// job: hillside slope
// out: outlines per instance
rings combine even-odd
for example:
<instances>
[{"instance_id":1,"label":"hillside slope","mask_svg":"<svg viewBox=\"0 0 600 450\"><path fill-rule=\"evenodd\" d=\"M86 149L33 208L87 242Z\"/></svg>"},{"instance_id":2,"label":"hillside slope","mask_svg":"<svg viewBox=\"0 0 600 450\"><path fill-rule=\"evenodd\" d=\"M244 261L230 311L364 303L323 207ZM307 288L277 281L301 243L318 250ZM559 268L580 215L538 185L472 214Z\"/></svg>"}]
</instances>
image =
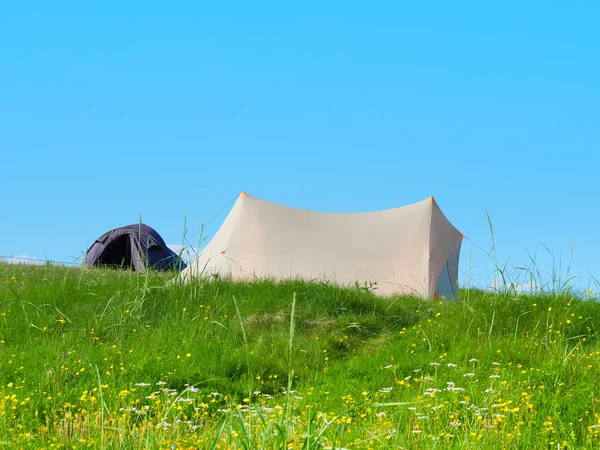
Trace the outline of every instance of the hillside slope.
<instances>
[{"instance_id":1,"label":"hillside slope","mask_svg":"<svg viewBox=\"0 0 600 450\"><path fill-rule=\"evenodd\" d=\"M600 350L596 325L600 316L600 306L595 302L567 295L510 296L472 290L462 291L461 302L435 302L408 297L380 298L364 289L339 287L297 281L238 283L222 280L184 285L171 282L166 274L106 270L0 264L0 442L16 448L365 448L594 448L599 444L600 414L597 405Z\"/></svg>"}]
</instances>

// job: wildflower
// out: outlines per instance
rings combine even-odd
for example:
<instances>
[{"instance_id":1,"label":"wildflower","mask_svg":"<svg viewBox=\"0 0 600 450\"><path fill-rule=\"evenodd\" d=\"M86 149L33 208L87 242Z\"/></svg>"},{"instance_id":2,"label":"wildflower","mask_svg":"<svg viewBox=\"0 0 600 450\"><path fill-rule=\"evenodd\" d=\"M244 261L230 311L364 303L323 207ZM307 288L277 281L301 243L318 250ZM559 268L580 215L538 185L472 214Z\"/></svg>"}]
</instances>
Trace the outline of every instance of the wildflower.
<instances>
[{"instance_id":1,"label":"wildflower","mask_svg":"<svg viewBox=\"0 0 600 450\"><path fill-rule=\"evenodd\" d=\"M143 383L136 383L135 386L144 387L150 386L150 383L145 383L141 382Z\"/></svg>"},{"instance_id":2,"label":"wildflower","mask_svg":"<svg viewBox=\"0 0 600 450\"><path fill-rule=\"evenodd\" d=\"M496 379L501 378L500 375L494 374L495 375L490 375L489 378Z\"/></svg>"},{"instance_id":3,"label":"wildflower","mask_svg":"<svg viewBox=\"0 0 600 450\"><path fill-rule=\"evenodd\" d=\"M434 361L435 362L431 362L430 365L433 366L440 366L441 364Z\"/></svg>"},{"instance_id":4,"label":"wildflower","mask_svg":"<svg viewBox=\"0 0 600 450\"><path fill-rule=\"evenodd\" d=\"M379 392L386 393L387 393L391 392L392 388L393 387L385 387L387 388L383 388L379 390Z\"/></svg>"},{"instance_id":5,"label":"wildflower","mask_svg":"<svg viewBox=\"0 0 600 450\"><path fill-rule=\"evenodd\" d=\"M447 366L448 367L457 367L457 364L452 363L448 363Z\"/></svg>"},{"instance_id":6,"label":"wildflower","mask_svg":"<svg viewBox=\"0 0 600 450\"><path fill-rule=\"evenodd\" d=\"M465 389L461 387L455 387L455 386L454 382L450 382L452 381L446 383L448 385L446 389L448 391L464 391Z\"/></svg>"},{"instance_id":7,"label":"wildflower","mask_svg":"<svg viewBox=\"0 0 600 450\"><path fill-rule=\"evenodd\" d=\"M462 376L467 377L472 377L476 374L472 373L466 373Z\"/></svg>"},{"instance_id":8,"label":"wildflower","mask_svg":"<svg viewBox=\"0 0 600 450\"><path fill-rule=\"evenodd\" d=\"M167 383L163 381L159 381L155 384L158 385L164 385Z\"/></svg>"},{"instance_id":9,"label":"wildflower","mask_svg":"<svg viewBox=\"0 0 600 450\"><path fill-rule=\"evenodd\" d=\"M476 362L479 361L475 358L473 358L468 361L470 363Z\"/></svg>"}]
</instances>

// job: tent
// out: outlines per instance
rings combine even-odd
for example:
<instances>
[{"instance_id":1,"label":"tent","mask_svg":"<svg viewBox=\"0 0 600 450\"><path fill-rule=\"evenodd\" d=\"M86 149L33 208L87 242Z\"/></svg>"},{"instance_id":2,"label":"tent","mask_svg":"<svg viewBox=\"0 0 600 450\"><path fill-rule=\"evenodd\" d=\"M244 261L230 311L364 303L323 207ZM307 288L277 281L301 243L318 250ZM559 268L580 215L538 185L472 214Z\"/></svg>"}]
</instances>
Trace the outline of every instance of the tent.
<instances>
[{"instance_id":1,"label":"tent","mask_svg":"<svg viewBox=\"0 0 600 450\"><path fill-rule=\"evenodd\" d=\"M412 294L427 297L457 297L457 284L459 253L463 236L446 218L432 197L407 206L375 212L357 213L327 213L302 210L273 203L242 193L218 231L199 255L182 274L182 279L217 274L240 280L267 278L279 279L300 278L307 280L329 280L341 285L363 285L375 287L374 292L381 295Z\"/></svg>"},{"instance_id":2,"label":"tent","mask_svg":"<svg viewBox=\"0 0 600 450\"><path fill-rule=\"evenodd\" d=\"M180 270L186 267L176 253L169 249L159 233L149 226L142 224L133 224L109 231L96 240L87 252L84 265L88 266L97 265L109 265L123 267L130 267L136 270L144 270L150 267L157 270Z\"/></svg>"}]
</instances>

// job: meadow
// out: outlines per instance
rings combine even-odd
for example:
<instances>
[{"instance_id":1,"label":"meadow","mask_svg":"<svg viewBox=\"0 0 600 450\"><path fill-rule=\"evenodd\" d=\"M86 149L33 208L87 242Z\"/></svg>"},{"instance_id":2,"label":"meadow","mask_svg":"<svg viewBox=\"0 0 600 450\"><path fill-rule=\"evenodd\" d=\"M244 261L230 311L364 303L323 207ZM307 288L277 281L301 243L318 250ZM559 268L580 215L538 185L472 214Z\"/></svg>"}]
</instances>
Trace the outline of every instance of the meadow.
<instances>
[{"instance_id":1,"label":"meadow","mask_svg":"<svg viewBox=\"0 0 600 450\"><path fill-rule=\"evenodd\" d=\"M434 301L408 297L379 298L366 286L345 288L303 281L238 283L219 279L183 285L171 282L172 275L115 270L0 264L0 447L47 449L67 448L180 449L399 449L464 448L490 449L597 448L600 444L600 352L599 335L600 305L592 292L576 296L566 289L522 295L510 289L497 293L473 289L462 289L460 301Z\"/></svg>"}]
</instances>

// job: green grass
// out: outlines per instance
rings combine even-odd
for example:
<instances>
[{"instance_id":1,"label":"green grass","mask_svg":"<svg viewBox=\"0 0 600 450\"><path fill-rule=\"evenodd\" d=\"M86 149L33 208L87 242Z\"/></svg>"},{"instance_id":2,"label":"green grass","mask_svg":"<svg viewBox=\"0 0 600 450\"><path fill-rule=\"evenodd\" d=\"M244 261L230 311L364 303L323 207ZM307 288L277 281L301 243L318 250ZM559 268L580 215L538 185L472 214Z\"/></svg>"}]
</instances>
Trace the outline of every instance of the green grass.
<instances>
[{"instance_id":1,"label":"green grass","mask_svg":"<svg viewBox=\"0 0 600 450\"><path fill-rule=\"evenodd\" d=\"M600 317L599 303L560 292L535 295L495 294L474 290L462 291L461 302L433 302L411 297L380 298L364 289L347 289L298 281L242 283L219 280L180 285L164 274L106 270L0 264L0 448L300 448L596 448L600 443L600 410L598 406L600 358L597 324Z\"/></svg>"}]
</instances>

